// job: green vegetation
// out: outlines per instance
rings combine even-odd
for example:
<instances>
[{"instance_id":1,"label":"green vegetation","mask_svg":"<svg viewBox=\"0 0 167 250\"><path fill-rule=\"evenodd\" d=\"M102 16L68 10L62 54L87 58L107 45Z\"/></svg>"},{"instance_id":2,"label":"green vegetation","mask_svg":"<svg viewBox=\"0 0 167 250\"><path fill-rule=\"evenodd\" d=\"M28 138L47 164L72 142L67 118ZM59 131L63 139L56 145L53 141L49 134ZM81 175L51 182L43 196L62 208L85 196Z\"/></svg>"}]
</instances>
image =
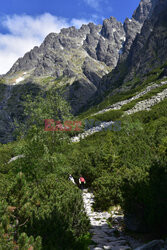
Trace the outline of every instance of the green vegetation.
<instances>
[{"instance_id":1,"label":"green vegetation","mask_svg":"<svg viewBox=\"0 0 167 250\"><path fill-rule=\"evenodd\" d=\"M110 106L115 103L121 101L128 99L129 99L135 95L136 95L136 93L139 89L137 88L135 89L130 91L124 92L118 93L120 94L114 94L116 95L106 97L104 101L103 101L99 104L91 108L87 111L83 113L80 115L79 116L80 120L81 119L89 117L95 113Z\"/></svg>"},{"instance_id":2,"label":"green vegetation","mask_svg":"<svg viewBox=\"0 0 167 250\"><path fill-rule=\"evenodd\" d=\"M79 143L73 146L70 162L75 166L76 175L81 171L86 178L89 185L93 188L96 201L95 208L106 210L111 206L120 204L125 214L129 215L131 214L140 221L143 226L140 230L152 231L159 234L167 232L167 223L166 219L167 201L166 199L167 195L167 144L166 140L167 124L166 112L167 108L167 100L153 107L151 111L147 111L139 112L133 115L121 118L121 131L116 132L110 131L104 131L86 138Z\"/></svg>"},{"instance_id":3,"label":"green vegetation","mask_svg":"<svg viewBox=\"0 0 167 250\"><path fill-rule=\"evenodd\" d=\"M39 84L45 88L47 88L51 86L55 87L56 86L62 81L64 77L62 76L58 78L54 77L48 77L42 78L39 80L37 78L37 84L39 82Z\"/></svg>"},{"instance_id":4,"label":"green vegetation","mask_svg":"<svg viewBox=\"0 0 167 250\"><path fill-rule=\"evenodd\" d=\"M3 78L0 78L0 102L3 100L6 88L5 81Z\"/></svg>"},{"instance_id":5,"label":"green vegetation","mask_svg":"<svg viewBox=\"0 0 167 250\"><path fill-rule=\"evenodd\" d=\"M5 80L2 78L0 78L0 84L5 84Z\"/></svg>"},{"instance_id":6,"label":"green vegetation","mask_svg":"<svg viewBox=\"0 0 167 250\"><path fill-rule=\"evenodd\" d=\"M122 85L128 87L133 87L141 84L141 79L139 77L135 77L132 81L127 82L124 84Z\"/></svg>"},{"instance_id":7,"label":"green vegetation","mask_svg":"<svg viewBox=\"0 0 167 250\"><path fill-rule=\"evenodd\" d=\"M86 250L91 242L91 236L88 232L89 226L89 221L85 213L80 189L68 180L68 173L72 174L76 182L80 174L84 175L88 187L93 190L95 197L94 209L108 210L113 206L120 206L126 216L134 216L142 225L139 230L151 231L159 235L167 233L167 220L166 216L167 206L167 122L166 114L167 106L167 99L153 107L151 111L142 111L129 116L122 117L123 110L116 110L93 116L87 116L96 121L120 120L121 124L121 131L106 130L92 135L77 143L70 143L70 137L78 132L52 131L44 131L44 119L53 119L63 122L69 120L79 121L81 116L75 118L71 115L69 106L54 88L46 93L41 92L36 98L28 96L24 105L24 114L26 118L23 124L19 128L17 141L6 145L0 145L0 246L4 249L11 249L18 248L27 250L31 248L38 249L60 249L69 250L76 249ZM129 92L112 97L120 100L135 94L136 90ZM167 87L163 86L152 91L142 98L148 97ZM20 154L25 156L10 163L7 162L13 157Z\"/></svg>"},{"instance_id":8,"label":"green vegetation","mask_svg":"<svg viewBox=\"0 0 167 250\"><path fill-rule=\"evenodd\" d=\"M89 117L88 119L93 119L95 121L106 121L106 122L110 121L114 121L118 119L123 115L123 111L119 110L112 110L107 112L106 112L102 114L98 114L94 116Z\"/></svg>"},{"instance_id":9,"label":"green vegetation","mask_svg":"<svg viewBox=\"0 0 167 250\"><path fill-rule=\"evenodd\" d=\"M28 130L23 140L24 129L19 136L20 140L15 143L3 146L0 149L2 155L0 172L1 180L0 184L1 188L0 193L1 200L0 207L0 244L3 249L14 249L15 246L25 250L31 247L35 249L87 249L87 246L90 242L90 235L88 234L89 222L83 208L83 203L81 193L77 186L68 181L68 174L73 173L73 169L69 166L65 152L69 145L68 135L62 131L56 132L45 132L43 119L50 118L65 120L71 118L68 106L61 96L52 90L52 92L48 92L44 99L40 95L36 99L28 97L25 108L25 113L27 117L25 126L21 127ZM25 157L7 164L8 160L14 155L23 154Z\"/></svg>"},{"instance_id":10,"label":"green vegetation","mask_svg":"<svg viewBox=\"0 0 167 250\"><path fill-rule=\"evenodd\" d=\"M29 83L17 85L13 86L11 93L11 97L8 101L8 107L7 107L10 112L12 117L13 117L19 122L24 120L24 106L25 96L31 93L31 95L35 98L41 90L38 85L34 84L35 83L27 82Z\"/></svg>"}]
</instances>

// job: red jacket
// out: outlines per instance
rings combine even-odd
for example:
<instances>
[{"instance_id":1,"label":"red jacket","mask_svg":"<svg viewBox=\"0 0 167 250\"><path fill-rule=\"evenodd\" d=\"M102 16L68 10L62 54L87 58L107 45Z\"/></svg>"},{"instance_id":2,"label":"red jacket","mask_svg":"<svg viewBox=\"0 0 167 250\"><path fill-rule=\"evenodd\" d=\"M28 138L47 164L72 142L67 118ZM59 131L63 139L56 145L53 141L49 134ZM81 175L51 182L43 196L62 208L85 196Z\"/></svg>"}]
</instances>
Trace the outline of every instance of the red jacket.
<instances>
[{"instance_id":1,"label":"red jacket","mask_svg":"<svg viewBox=\"0 0 167 250\"><path fill-rule=\"evenodd\" d=\"M82 177L80 177L79 180L80 183L86 183L85 179Z\"/></svg>"}]
</instances>

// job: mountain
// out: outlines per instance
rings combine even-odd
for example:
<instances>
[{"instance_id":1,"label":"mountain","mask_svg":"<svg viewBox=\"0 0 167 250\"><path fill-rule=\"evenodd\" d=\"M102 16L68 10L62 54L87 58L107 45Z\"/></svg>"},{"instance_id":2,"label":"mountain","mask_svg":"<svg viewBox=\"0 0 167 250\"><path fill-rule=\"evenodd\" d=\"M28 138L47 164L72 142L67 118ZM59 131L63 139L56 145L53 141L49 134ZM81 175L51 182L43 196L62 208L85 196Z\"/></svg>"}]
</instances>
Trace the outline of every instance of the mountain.
<instances>
[{"instance_id":1,"label":"mountain","mask_svg":"<svg viewBox=\"0 0 167 250\"><path fill-rule=\"evenodd\" d=\"M72 108L72 112L76 114L87 108L100 100L103 100L107 93L113 95L113 89L120 88L124 89L133 87L133 83L127 87L126 83L147 73L152 69L164 63L166 59L166 4L164 0L142 0L133 15L131 19L127 18L123 24L119 22L113 17L104 20L102 25L96 25L92 23L83 26L79 29L73 27L62 29L59 34L53 32L47 36L41 46L35 47L29 52L25 54L23 58L19 58L7 74L1 79L0 112L1 121L0 132L0 142L4 142L13 140L9 135L14 130L13 121L15 120L20 121L24 119L23 112L23 108L24 96L31 92L34 96L43 91L53 88L61 89Z\"/></svg>"},{"instance_id":2,"label":"mountain","mask_svg":"<svg viewBox=\"0 0 167 250\"><path fill-rule=\"evenodd\" d=\"M26 72L25 78L28 80L30 78L36 81L36 79L41 77L44 78L49 76L57 80L62 84L69 85L67 92L68 99L71 100L72 107L75 113L80 109L97 90L101 77L110 72L117 64L119 57L119 52L125 40L125 32L122 23L118 22L114 17L112 17L103 21L103 25L96 25L92 23L82 26L79 30L74 27L64 29L63 28L59 34L53 33L49 34L41 45L40 47L35 47L22 58L18 59L11 69L7 74L7 78L15 76L19 73Z\"/></svg>"},{"instance_id":3,"label":"mountain","mask_svg":"<svg viewBox=\"0 0 167 250\"><path fill-rule=\"evenodd\" d=\"M144 16L141 11L145 9L145 13L147 13L147 17L144 22L140 32L136 36L133 42L130 46L128 53L126 51L126 43L125 46L125 55L121 58L113 72L106 77L105 78L105 83L103 87L104 90L108 89L112 89L117 87L121 87L123 89L129 88L141 83L143 78L148 76L149 72L156 69L164 64L164 67L162 67L164 73L160 75L166 74L166 68L165 64L167 61L166 53L167 51L167 42L166 38L167 30L167 18L166 20L167 12L167 2L164 0L157 1L147 1L153 3L149 13L143 6L143 2L142 0L138 8L134 13L133 17L140 17L139 13L141 13L142 18L137 19L142 23Z\"/></svg>"},{"instance_id":4,"label":"mountain","mask_svg":"<svg viewBox=\"0 0 167 250\"><path fill-rule=\"evenodd\" d=\"M144 23L146 19L148 19L151 15L157 2L157 0L142 0L139 5L137 9L134 12L131 19L127 18L125 20L124 24L124 28L126 35L126 40L123 46L122 53L121 57L119 62L125 60L127 57L132 44L137 34L139 34Z\"/></svg>"},{"instance_id":5,"label":"mountain","mask_svg":"<svg viewBox=\"0 0 167 250\"><path fill-rule=\"evenodd\" d=\"M92 23L83 26L78 30L74 27L64 29L63 28L59 34L53 33L49 34L41 45L40 47L35 47L22 58L19 58L7 74L7 78L11 80L11 76L17 77L27 72L24 76L25 82L33 80L34 83L39 82L40 77L44 78L53 77L49 80L58 80L60 86L66 86L65 95L72 107L74 113L76 113L86 106L89 101L94 98L101 86L101 78L115 68L118 62L124 61L128 55L132 44L137 34L139 34L145 21L151 14L156 4L157 0L142 0L132 16L132 20L127 18L123 24L119 22L113 17L104 20L102 25L96 25ZM52 85L47 78L47 85Z\"/></svg>"},{"instance_id":6,"label":"mountain","mask_svg":"<svg viewBox=\"0 0 167 250\"><path fill-rule=\"evenodd\" d=\"M124 80L124 81L128 81L133 79L134 75L138 76L143 75L149 72L153 69L165 63L167 60L166 53L167 55L167 2L164 0L159 1L151 15L149 19L146 20L140 34L136 38L132 46L127 60L128 68L128 72Z\"/></svg>"},{"instance_id":7,"label":"mountain","mask_svg":"<svg viewBox=\"0 0 167 250\"><path fill-rule=\"evenodd\" d=\"M41 45L40 47L35 47L29 52L25 54L23 58L19 58L7 74L1 78L1 83L0 88L1 92L0 101L0 116L1 120L0 131L0 141L3 143L14 140L11 134L15 129L13 123L15 119L18 123L24 119L23 112L23 107L24 97L31 92L34 96L42 91L46 91L51 88L63 89L64 95L71 105L73 113L77 113L81 108L86 106L87 102L94 96L98 89L102 77L111 71L116 65L119 58L119 52L125 39L125 33L122 23L118 22L114 17L112 17L103 21L103 25L97 25L90 23L87 25L83 25L79 30L74 27L64 29L63 28L59 34L53 33L49 34Z\"/></svg>"}]
</instances>

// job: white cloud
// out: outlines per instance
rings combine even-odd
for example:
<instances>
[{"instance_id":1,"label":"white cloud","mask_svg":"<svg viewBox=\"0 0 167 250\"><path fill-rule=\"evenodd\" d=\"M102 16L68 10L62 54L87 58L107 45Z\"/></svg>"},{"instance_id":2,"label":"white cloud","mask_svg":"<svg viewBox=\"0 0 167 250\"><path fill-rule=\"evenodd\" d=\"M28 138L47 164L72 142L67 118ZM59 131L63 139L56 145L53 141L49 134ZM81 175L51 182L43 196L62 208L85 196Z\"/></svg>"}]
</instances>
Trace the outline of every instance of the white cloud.
<instances>
[{"instance_id":1,"label":"white cloud","mask_svg":"<svg viewBox=\"0 0 167 250\"><path fill-rule=\"evenodd\" d=\"M36 36L41 37L45 36L50 32L59 32L60 29L64 27L68 26L67 19L63 18L59 18L48 13L45 13L45 14L35 17L30 16L26 15L18 16L19 15L7 16L6 18L3 22L2 24L6 27L7 27L10 32L14 35L23 36L27 36L31 31L31 36Z\"/></svg>"},{"instance_id":2,"label":"white cloud","mask_svg":"<svg viewBox=\"0 0 167 250\"><path fill-rule=\"evenodd\" d=\"M54 32L58 33L61 28L72 26L76 26L78 28L84 23L88 23L90 20L80 19L75 19L69 20L65 18L61 17L57 17L47 13L44 14L39 16L34 17L26 15L20 15L22 16L17 15L9 16L4 17L1 22L1 26L3 26L9 33L5 34L0 33L0 74L4 74L10 69L13 64L18 58L23 56L24 54L35 46L39 46L44 39L49 33Z\"/></svg>"},{"instance_id":3,"label":"white cloud","mask_svg":"<svg viewBox=\"0 0 167 250\"><path fill-rule=\"evenodd\" d=\"M83 25L81 24L87 24L91 22L92 22L92 20L80 19L74 19L76 18L72 19L70 23L71 25L77 27L75 28L79 28Z\"/></svg>"},{"instance_id":4,"label":"white cloud","mask_svg":"<svg viewBox=\"0 0 167 250\"><path fill-rule=\"evenodd\" d=\"M97 10L99 10L100 6L100 2L103 0L85 0L83 1L91 7Z\"/></svg>"},{"instance_id":5,"label":"white cloud","mask_svg":"<svg viewBox=\"0 0 167 250\"><path fill-rule=\"evenodd\" d=\"M92 8L98 12L103 12L107 7L107 11L112 11L112 6L111 8L109 0L81 0L84 2Z\"/></svg>"}]
</instances>

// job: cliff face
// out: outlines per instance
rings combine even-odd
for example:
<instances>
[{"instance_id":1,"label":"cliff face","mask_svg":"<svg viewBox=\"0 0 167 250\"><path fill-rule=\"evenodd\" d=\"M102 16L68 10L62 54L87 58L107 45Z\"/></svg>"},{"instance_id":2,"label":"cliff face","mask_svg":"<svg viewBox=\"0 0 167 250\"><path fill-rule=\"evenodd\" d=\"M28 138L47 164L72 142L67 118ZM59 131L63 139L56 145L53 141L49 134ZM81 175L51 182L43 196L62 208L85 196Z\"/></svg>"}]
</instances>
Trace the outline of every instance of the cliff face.
<instances>
[{"instance_id":1,"label":"cliff face","mask_svg":"<svg viewBox=\"0 0 167 250\"><path fill-rule=\"evenodd\" d=\"M128 69L128 73L125 78L124 82L131 80L135 76L139 76L143 75L147 73L153 69L161 65L167 61L167 6L167 2L164 0L160 0L156 6L150 17L145 22L142 29L140 34L136 38L132 46L129 54L127 60Z\"/></svg>"},{"instance_id":2,"label":"cliff face","mask_svg":"<svg viewBox=\"0 0 167 250\"><path fill-rule=\"evenodd\" d=\"M146 74L152 70L166 63L167 59L167 2L164 0L154 0L150 1L141 1L141 2L137 10L135 11L131 22L130 20L126 19L124 24L125 30L131 34L128 36L124 45L123 53L116 67L113 72L103 78L103 90L111 89L122 86L135 78L142 78ZM137 36L133 32L129 32L131 28L133 31L133 24L134 26L139 28ZM148 3L144 8L144 2ZM136 21L133 18L138 18L138 21ZM146 16L142 14L146 12ZM144 19L144 22L141 26L141 24ZM135 22L137 23L137 27L135 23ZM166 70L164 67L164 72ZM147 10L150 9L150 12Z\"/></svg>"},{"instance_id":3,"label":"cliff face","mask_svg":"<svg viewBox=\"0 0 167 250\"><path fill-rule=\"evenodd\" d=\"M114 68L117 64L119 52L125 39L125 34L124 29L122 24L115 19L116 18L110 17L112 18L104 20L103 25L97 25L90 23L87 25L83 25L79 30L74 27L66 28L61 30L60 34L53 33L49 34L39 48L35 47L34 49L27 53L15 63L7 75L16 73L19 71L27 71L32 70L32 75L34 76L51 75L59 77L62 76L75 76L78 72L78 68L82 69L82 67L85 63L85 59L89 58L89 59L95 66L95 70L99 71L96 64L102 65L100 64L104 62L104 66L110 66L110 69ZM79 58L82 61L78 62Z\"/></svg>"},{"instance_id":4,"label":"cliff face","mask_svg":"<svg viewBox=\"0 0 167 250\"><path fill-rule=\"evenodd\" d=\"M133 42L136 37L136 35L140 33L141 29L142 28L145 21L151 16L155 6L157 4L158 0L141 0L141 1L137 9L135 10L131 19L127 18L125 20L124 24L124 28L126 35L126 40L123 46L122 51L122 55L121 55L119 63L125 60L127 57L129 53L131 46Z\"/></svg>"},{"instance_id":5,"label":"cliff face","mask_svg":"<svg viewBox=\"0 0 167 250\"><path fill-rule=\"evenodd\" d=\"M158 0L141 0L141 2L139 4L138 8L134 11L133 16L133 18L139 22L139 23L143 24L147 18L149 18L151 16L154 9L154 8L158 2Z\"/></svg>"}]
</instances>

